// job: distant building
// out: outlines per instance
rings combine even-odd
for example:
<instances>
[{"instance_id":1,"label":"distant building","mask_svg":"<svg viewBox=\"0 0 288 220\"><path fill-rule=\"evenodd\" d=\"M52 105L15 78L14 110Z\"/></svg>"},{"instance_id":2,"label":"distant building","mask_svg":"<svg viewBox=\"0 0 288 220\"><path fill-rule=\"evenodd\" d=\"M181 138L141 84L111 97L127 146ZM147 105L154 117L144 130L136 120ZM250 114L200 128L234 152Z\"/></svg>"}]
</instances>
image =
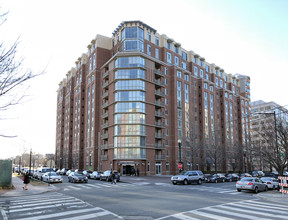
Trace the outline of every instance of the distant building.
<instances>
[{"instance_id":1,"label":"distant building","mask_svg":"<svg viewBox=\"0 0 288 220\"><path fill-rule=\"evenodd\" d=\"M250 113L250 77L238 74L228 74L219 66L207 62L205 58L194 52L185 50L180 43L165 35L159 35L155 29L140 21L124 21L116 28L111 37L97 35L88 46L88 51L76 61L76 66L69 71L59 85L57 99L56 149L55 154L57 168L76 168L98 170L118 170L124 175L130 174L134 170L139 169L141 175L175 174L179 172L178 165L182 163L182 169L218 170L223 172L235 170L244 170L244 155L243 150L249 140L249 121L246 116Z\"/></svg>"},{"instance_id":2,"label":"distant building","mask_svg":"<svg viewBox=\"0 0 288 220\"><path fill-rule=\"evenodd\" d=\"M251 131L252 151L256 149L258 150L261 149L274 147L276 143L275 144L275 137L274 139L266 135L270 133L272 137L276 134L275 126L277 121L288 122L288 111L287 109L272 101L266 102L259 100L251 103ZM261 155L255 155L252 157L251 164L254 170L260 170L269 171L271 168L269 164L262 159Z\"/></svg>"}]
</instances>

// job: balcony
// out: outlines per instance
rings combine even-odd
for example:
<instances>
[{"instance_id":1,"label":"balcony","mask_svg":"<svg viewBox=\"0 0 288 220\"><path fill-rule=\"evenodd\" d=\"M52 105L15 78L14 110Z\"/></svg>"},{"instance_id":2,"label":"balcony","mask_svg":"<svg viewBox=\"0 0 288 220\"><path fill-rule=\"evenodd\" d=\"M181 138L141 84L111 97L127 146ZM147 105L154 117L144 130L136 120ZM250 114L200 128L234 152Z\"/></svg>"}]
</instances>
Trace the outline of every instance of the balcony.
<instances>
[{"instance_id":1,"label":"balcony","mask_svg":"<svg viewBox=\"0 0 288 220\"><path fill-rule=\"evenodd\" d=\"M155 126L158 127L164 128L164 123L162 122L155 122Z\"/></svg>"},{"instance_id":2,"label":"balcony","mask_svg":"<svg viewBox=\"0 0 288 220\"><path fill-rule=\"evenodd\" d=\"M107 91L102 94L102 98L104 98L108 97L109 92Z\"/></svg>"},{"instance_id":3,"label":"balcony","mask_svg":"<svg viewBox=\"0 0 288 220\"><path fill-rule=\"evenodd\" d=\"M103 139L107 139L108 137L108 133L105 133L101 135L102 140Z\"/></svg>"},{"instance_id":4,"label":"balcony","mask_svg":"<svg viewBox=\"0 0 288 220\"><path fill-rule=\"evenodd\" d=\"M159 80L156 80L154 81L156 85L163 87L166 85L161 81Z\"/></svg>"},{"instance_id":5,"label":"balcony","mask_svg":"<svg viewBox=\"0 0 288 220\"><path fill-rule=\"evenodd\" d=\"M105 144L101 145L101 150L107 150L108 148L108 144Z\"/></svg>"},{"instance_id":6,"label":"balcony","mask_svg":"<svg viewBox=\"0 0 288 220\"><path fill-rule=\"evenodd\" d=\"M163 76L164 77L165 76L163 72L161 70L157 69L156 70L155 68L154 73L159 76Z\"/></svg>"},{"instance_id":7,"label":"balcony","mask_svg":"<svg viewBox=\"0 0 288 220\"><path fill-rule=\"evenodd\" d=\"M102 88L104 88L108 87L109 83L109 81L107 81L102 84Z\"/></svg>"},{"instance_id":8,"label":"balcony","mask_svg":"<svg viewBox=\"0 0 288 220\"><path fill-rule=\"evenodd\" d=\"M106 72L102 74L102 78L106 78L109 74L109 71L106 71Z\"/></svg>"},{"instance_id":9,"label":"balcony","mask_svg":"<svg viewBox=\"0 0 288 220\"><path fill-rule=\"evenodd\" d=\"M107 108L109 104L109 102L107 100L102 106L102 108Z\"/></svg>"},{"instance_id":10,"label":"balcony","mask_svg":"<svg viewBox=\"0 0 288 220\"><path fill-rule=\"evenodd\" d=\"M166 95L164 93L159 90L155 90L155 95L157 96L164 97Z\"/></svg>"},{"instance_id":11,"label":"balcony","mask_svg":"<svg viewBox=\"0 0 288 220\"><path fill-rule=\"evenodd\" d=\"M155 155L155 160L165 160L165 155Z\"/></svg>"},{"instance_id":12,"label":"balcony","mask_svg":"<svg viewBox=\"0 0 288 220\"><path fill-rule=\"evenodd\" d=\"M107 118L109 114L108 111L104 113L100 116L103 118Z\"/></svg>"},{"instance_id":13,"label":"balcony","mask_svg":"<svg viewBox=\"0 0 288 220\"><path fill-rule=\"evenodd\" d=\"M160 101L155 101L155 105L160 107L164 107L164 103Z\"/></svg>"},{"instance_id":14,"label":"balcony","mask_svg":"<svg viewBox=\"0 0 288 220\"><path fill-rule=\"evenodd\" d=\"M155 138L160 139L164 138L164 135L161 133L155 133Z\"/></svg>"},{"instance_id":15,"label":"balcony","mask_svg":"<svg viewBox=\"0 0 288 220\"><path fill-rule=\"evenodd\" d=\"M158 117L164 117L164 113L160 111L155 111L155 116Z\"/></svg>"},{"instance_id":16,"label":"balcony","mask_svg":"<svg viewBox=\"0 0 288 220\"><path fill-rule=\"evenodd\" d=\"M109 124L108 122L103 124L102 123L102 127L103 129L108 128Z\"/></svg>"},{"instance_id":17,"label":"balcony","mask_svg":"<svg viewBox=\"0 0 288 220\"><path fill-rule=\"evenodd\" d=\"M165 145L161 143L156 143L155 146L155 148L160 149L165 149Z\"/></svg>"},{"instance_id":18,"label":"balcony","mask_svg":"<svg viewBox=\"0 0 288 220\"><path fill-rule=\"evenodd\" d=\"M103 161L104 160L108 160L108 155L101 155L101 160Z\"/></svg>"}]
</instances>

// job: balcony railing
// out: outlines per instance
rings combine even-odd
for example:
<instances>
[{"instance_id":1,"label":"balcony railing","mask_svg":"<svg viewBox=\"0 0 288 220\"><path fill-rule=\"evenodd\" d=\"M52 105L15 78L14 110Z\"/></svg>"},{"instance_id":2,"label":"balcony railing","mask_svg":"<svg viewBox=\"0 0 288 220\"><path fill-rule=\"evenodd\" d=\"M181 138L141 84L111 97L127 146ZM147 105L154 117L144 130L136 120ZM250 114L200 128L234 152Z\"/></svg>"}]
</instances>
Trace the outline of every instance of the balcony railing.
<instances>
[{"instance_id":1,"label":"balcony railing","mask_svg":"<svg viewBox=\"0 0 288 220\"><path fill-rule=\"evenodd\" d=\"M102 94L102 98L106 98L108 96L109 92L107 90L106 92Z\"/></svg>"},{"instance_id":2,"label":"balcony railing","mask_svg":"<svg viewBox=\"0 0 288 220\"><path fill-rule=\"evenodd\" d=\"M155 90L155 95L163 97L166 95L164 93L158 90Z\"/></svg>"},{"instance_id":3,"label":"balcony railing","mask_svg":"<svg viewBox=\"0 0 288 220\"><path fill-rule=\"evenodd\" d=\"M155 122L155 126L160 127L164 127L164 123L162 122Z\"/></svg>"},{"instance_id":4,"label":"balcony railing","mask_svg":"<svg viewBox=\"0 0 288 220\"><path fill-rule=\"evenodd\" d=\"M102 74L102 78L104 78L108 76L109 75L109 71L106 71L106 72Z\"/></svg>"},{"instance_id":5,"label":"balcony railing","mask_svg":"<svg viewBox=\"0 0 288 220\"><path fill-rule=\"evenodd\" d=\"M164 76L163 77L165 76L163 72L161 70L157 69L156 70L155 68L154 73L160 76Z\"/></svg>"},{"instance_id":6,"label":"balcony railing","mask_svg":"<svg viewBox=\"0 0 288 220\"><path fill-rule=\"evenodd\" d=\"M104 129L108 127L109 125L108 121L107 123L102 124L102 128Z\"/></svg>"},{"instance_id":7,"label":"balcony railing","mask_svg":"<svg viewBox=\"0 0 288 220\"><path fill-rule=\"evenodd\" d=\"M155 160L165 160L165 155L155 155Z\"/></svg>"},{"instance_id":8,"label":"balcony railing","mask_svg":"<svg viewBox=\"0 0 288 220\"><path fill-rule=\"evenodd\" d=\"M101 146L102 151L103 150L107 150L108 148L108 144L104 144L102 145Z\"/></svg>"},{"instance_id":9,"label":"balcony railing","mask_svg":"<svg viewBox=\"0 0 288 220\"><path fill-rule=\"evenodd\" d=\"M101 135L102 139L107 139L108 137L108 133L105 133Z\"/></svg>"},{"instance_id":10,"label":"balcony railing","mask_svg":"<svg viewBox=\"0 0 288 220\"><path fill-rule=\"evenodd\" d=\"M160 138L164 138L164 135L161 133L155 133L155 138L162 139Z\"/></svg>"},{"instance_id":11,"label":"balcony railing","mask_svg":"<svg viewBox=\"0 0 288 220\"><path fill-rule=\"evenodd\" d=\"M165 85L162 81L158 80L156 80L154 81L156 85L164 87Z\"/></svg>"},{"instance_id":12,"label":"balcony railing","mask_svg":"<svg viewBox=\"0 0 288 220\"><path fill-rule=\"evenodd\" d=\"M106 82L102 84L102 88L106 88L109 84L109 81L106 81Z\"/></svg>"},{"instance_id":13,"label":"balcony railing","mask_svg":"<svg viewBox=\"0 0 288 220\"><path fill-rule=\"evenodd\" d=\"M156 143L155 146L155 148L160 149L165 149L165 145L161 143Z\"/></svg>"},{"instance_id":14,"label":"balcony railing","mask_svg":"<svg viewBox=\"0 0 288 220\"><path fill-rule=\"evenodd\" d=\"M160 101L155 101L155 105L157 106L164 107L164 103Z\"/></svg>"},{"instance_id":15,"label":"balcony railing","mask_svg":"<svg viewBox=\"0 0 288 220\"><path fill-rule=\"evenodd\" d=\"M164 117L164 113L159 111L155 111L155 116L158 117Z\"/></svg>"},{"instance_id":16,"label":"balcony railing","mask_svg":"<svg viewBox=\"0 0 288 220\"><path fill-rule=\"evenodd\" d=\"M109 114L108 115L108 111L104 113L100 116L103 118L107 118Z\"/></svg>"},{"instance_id":17,"label":"balcony railing","mask_svg":"<svg viewBox=\"0 0 288 220\"><path fill-rule=\"evenodd\" d=\"M107 100L102 106L102 108L104 108L108 107L109 103Z\"/></svg>"}]
</instances>

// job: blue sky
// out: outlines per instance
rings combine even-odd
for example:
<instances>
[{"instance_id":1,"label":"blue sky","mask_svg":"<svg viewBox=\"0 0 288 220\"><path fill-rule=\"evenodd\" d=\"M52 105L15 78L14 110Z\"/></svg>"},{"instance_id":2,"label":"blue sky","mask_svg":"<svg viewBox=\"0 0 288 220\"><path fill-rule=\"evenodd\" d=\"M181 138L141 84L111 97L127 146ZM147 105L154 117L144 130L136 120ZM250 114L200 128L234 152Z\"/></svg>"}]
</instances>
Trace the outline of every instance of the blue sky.
<instances>
[{"instance_id":1,"label":"blue sky","mask_svg":"<svg viewBox=\"0 0 288 220\"><path fill-rule=\"evenodd\" d=\"M137 1L127 0L103 1L87 0L83 1L69 0L58 1L54 0L2 0L0 4L0 11L9 11L7 22L0 27L0 38L7 46L20 36L19 56L25 57L24 66L36 72L46 69L46 74L29 83L30 87L27 93L26 101L23 105L13 108L6 114L11 120L1 121L0 132L19 135L14 139L0 139L1 146L0 159L22 153L31 150L41 153L53 153L55 145L56 109L56 91L59 83L70 69L81 54L87 52L87 46L97 34L111 37L114 30L123 20L140 20L157 30L161 34L165 34L181 44L184 49L193 51L205 58L207 62L214 63L224 69L226 73L250 75L251 81L251 95L252 101L261 99L265 101L274 101L281 105L288 105L287 95L287 70L286 66L288 55L288 0L217 0Z\"/></svg>"}]
</instances>

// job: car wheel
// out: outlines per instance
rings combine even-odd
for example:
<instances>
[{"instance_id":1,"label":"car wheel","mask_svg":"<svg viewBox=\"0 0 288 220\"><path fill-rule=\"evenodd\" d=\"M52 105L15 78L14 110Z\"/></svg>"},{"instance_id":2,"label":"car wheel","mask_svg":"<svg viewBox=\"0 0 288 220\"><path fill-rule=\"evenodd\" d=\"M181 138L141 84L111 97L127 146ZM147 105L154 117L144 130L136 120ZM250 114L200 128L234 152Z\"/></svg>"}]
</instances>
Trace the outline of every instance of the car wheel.
<instances>
[{"instance_id":1,"label":"car wheel","mask_svg":"<svg viewBox=\"0 0 288 220\"><path fill-rule=\"evenodd\" d=\"M273 185L273 190L275 190L275 185Z\"/></svg>"},{"instance_id":2,"label":"car wheel","mask_svg":"<svg viewBox=\"0 0 288 220\"><path fill-rule=\"evenodd\" d=\"M259 191L257 185L254 190L255 193L258 193Z\"/></svg>"},{"instance_id":3,"label":"car wheel","mask_svg":"<svg viewBox=\"0 0 288 220\"><path fill-rule=\"evenodd\" d=\"M197 183L199 185L203 184L202 183L202 180L200 178Z\"/></svg>"},{"instance_id":4,"label":"car wheel","mask_svg":"<svg viewBox=\"0 0 288 220\"><path fill-rule=\"evenodd\" d=\"M187 179L184 179L183 184L185 185L189 184L188 183Z\"/></svg>"},{"instance_id":5,"label":"car wheel","mask_svg":"<svg viewBox=\"0 0 288 220\"><path fill-rule=\"evenodd\" d=\"M237 189L238 192L241 192L241 189Z\"/></svg>"},{"instance_id":6,"label":"car wheel","mask_svg":"<svg viewBox=\"0 0 288 220\"><path fill-rule=\"evenodd\" d=\"M265 187L265 192L269 191L268 190L268 186Z\"/></svg>"},{"instance_id":7,"label":"car wheel","mask_svg":"<svg viewBox=\"0 0 288 220\"><path fill-rule=\"evenodd\" d=\"M70 179L68 177L68 182L70 182Z\"/></svg>"},{"instance_id":8,"label":"car wheel","mask_svg":"<svg viewBox=\"0 0 288 220\"><path fill-rule=\"evenodd\" d=\"M175 182L173 182L173 185L177 185L177 183Z\"/></svg>"}]
</instances>

